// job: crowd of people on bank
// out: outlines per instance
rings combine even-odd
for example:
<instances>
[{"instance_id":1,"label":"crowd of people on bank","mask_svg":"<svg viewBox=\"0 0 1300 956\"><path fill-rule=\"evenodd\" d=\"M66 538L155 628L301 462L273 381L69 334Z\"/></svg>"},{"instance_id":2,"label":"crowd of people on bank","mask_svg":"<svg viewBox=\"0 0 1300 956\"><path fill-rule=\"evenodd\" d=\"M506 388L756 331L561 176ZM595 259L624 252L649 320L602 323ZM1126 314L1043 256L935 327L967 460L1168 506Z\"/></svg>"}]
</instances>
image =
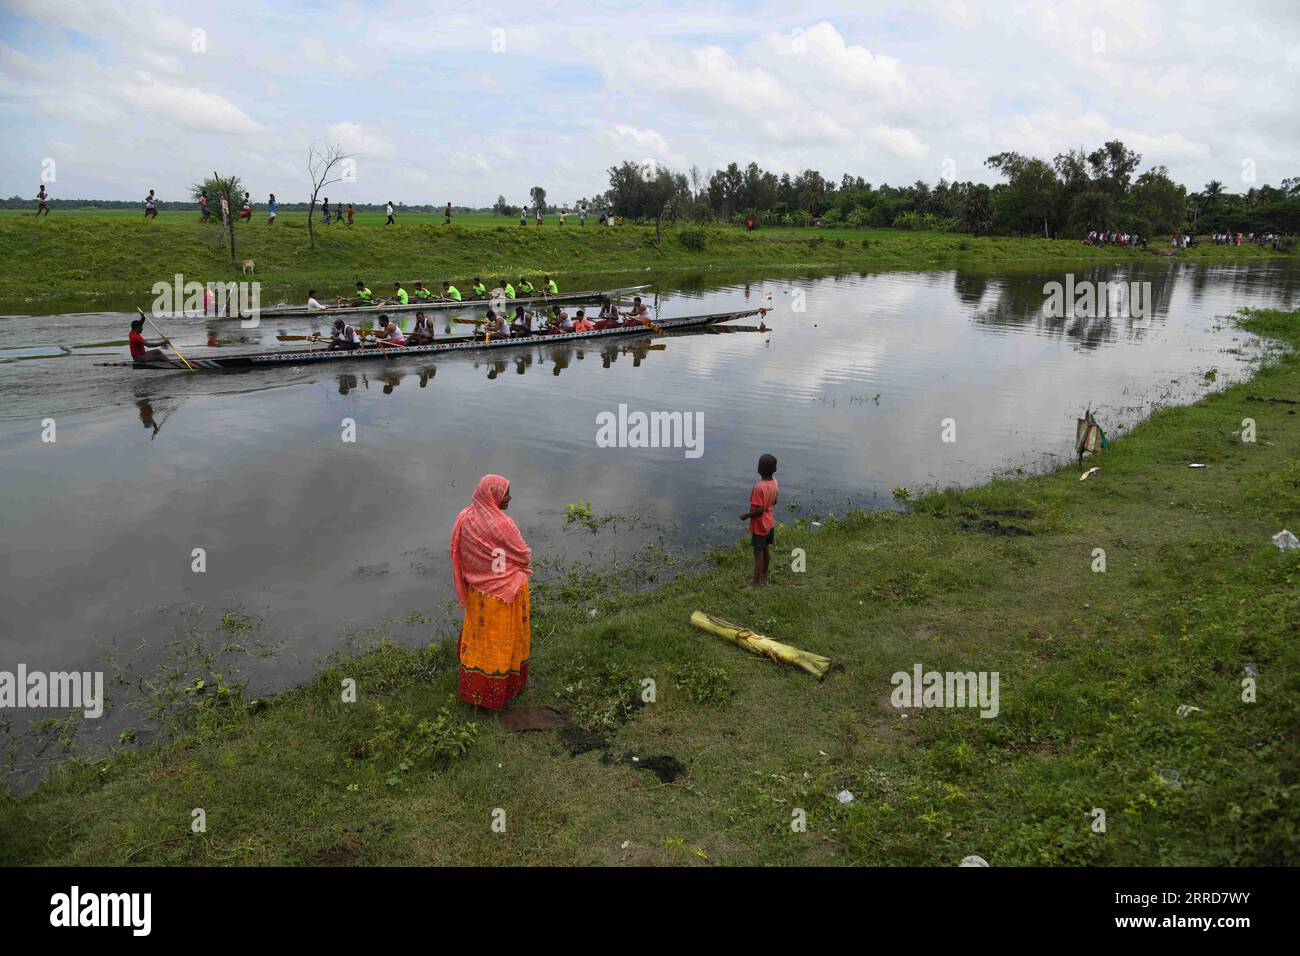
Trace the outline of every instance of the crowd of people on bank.
<instances>
[{"instance_id":1,"label":"crowd of people on bank","mask_svg":"<svg viewBox=\"0 0 1300 956\"><path fill-rule=\"evenodd\" d=\"M1083 244L1093 246L1100 246L1113 245L1123 247L1140 247L1146 250L1148 243L1146 238L1134 233L1111 230L1090 230L1084 238Z\"/></svg>"}]
</instances>

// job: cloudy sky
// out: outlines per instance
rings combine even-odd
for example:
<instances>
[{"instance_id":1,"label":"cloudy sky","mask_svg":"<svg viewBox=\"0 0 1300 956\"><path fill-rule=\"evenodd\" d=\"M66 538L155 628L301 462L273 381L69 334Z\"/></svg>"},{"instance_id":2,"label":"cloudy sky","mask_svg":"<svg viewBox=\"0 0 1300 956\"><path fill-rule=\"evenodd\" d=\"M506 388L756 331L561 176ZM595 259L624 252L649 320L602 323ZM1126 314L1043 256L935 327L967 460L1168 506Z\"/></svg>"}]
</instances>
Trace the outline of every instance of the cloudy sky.
<instances>
[{"instance_id":1,"label":"cloudy sky","mask_svg":"<svg viewBox=\"0 0 1300 956\"><path fill-rule=\"evenodd\" d=\"M569 202L607 188L606 167L626 158L711 170L732 161L793 173L810 166L837 180L846 171L875 184L951 178L996 182L982 160L1007 148L1045 157L1117 137L1192 188L1218 178L1232 191L1300 174L1300 1L1150 2L1143 0L987 0L672 3L542 0L526 3L351 2L140 0L0 0L0 196L35 194L44 164L53 159L55 197L137 199L152 187L165 199L186 198L188 185L214 169L241 174L257 198L303 199L310 190L304 162L309 143L339 143L356 158L356 178L339 197L346 201L488 205L501 193L518 205L532 185L546 186L551 201Z\"/></svg>"}]
</instances>

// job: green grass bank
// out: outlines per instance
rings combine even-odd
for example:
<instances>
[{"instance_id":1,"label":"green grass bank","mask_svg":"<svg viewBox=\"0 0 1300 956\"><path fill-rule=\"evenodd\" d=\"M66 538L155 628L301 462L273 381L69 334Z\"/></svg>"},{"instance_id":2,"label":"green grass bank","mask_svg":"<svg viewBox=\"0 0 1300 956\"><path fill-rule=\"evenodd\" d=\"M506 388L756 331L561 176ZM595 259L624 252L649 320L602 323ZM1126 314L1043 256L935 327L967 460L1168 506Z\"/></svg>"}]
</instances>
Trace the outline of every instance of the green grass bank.
<instances>
[{"instance_id":1,"label":"green grass bank","mask_svg":"<svg viewBox=\"0 0 1300 956\"><path fill-rule=\"evenodd\" d=\"M708 570L636 596L602 591L580 576L537 589L530 683L520 705L565 704L591 734L504 733L496 720L455 700L455 659L445 645L410 651L389 643L339 657L308 684L255 704L234 693L197 693L177 738L162 746L122 745L111 758L64 760L31 795L0 797L0 864L950 864L976 853L995 865L1300 864L1300 551L1281 552L1269 538L1283 527L1300 528L1300 312L1257 311L1241 318L1243 328L1286 344L1253 378L1184 407L1162 409L1096 459L1101 473L1082 483L1075 469L918 496L906 512L858 513L813 524L787 510L778 529L772 588L744 591L750 558L744 546L721 550ZM972 709L895 709L890 676L918 665L937 671L998 671L1000 712L987 720ZM820 683L688 626L697 608L833 659L839 666ZM685 769L668 783L644 767L669 756ZM791 571L790 548L806 549L806 571ZM357 702L341 701L341 682L356 680ZM193 809L206 811L206 833L191 832ZM644 678L655 680L655 702L641 703ZM1242 441L1243 419L1253 419L1256 442ZM749 476L737 475L737 514Z\"/></svg>"},{"instance_id":2,"label":"green grass bank","mask_svg":"<svg viewBox=\"0 0 1300 956\"><path fill-rule=\"evenodd\" d=\"M408 216L392 227L363 218L354 225L319 226L316 249L310 249L304 215L286 212L272 228L261 217L237 227L237 256L254 259L264 304L302 300L309 287L328 295L350 291L359 278L380 294L394 281L438 283L446 279L462 283L473 277L555 274L566 289L628 280L645 271L684 270L697 273L947 267L962 264L1063 263L1106 263L1155 258L1166 244L1154 243L1151 252L1087 247L1074 240L967 236L949 233L841 228L807 229L761 229L749 234L739 227L666 228L658 246L652 226L578 227L574 218L561 228L551 218L544 227L524 226L488 216L464 216L448 227L436 216ZM189 281L228 281L243 275L230 266L228 251L218 245L218 227L197 223L192 213L164 213L157 221L106 212L62 212L50 218L0 216L0 312L21 313L125 308L151 300L151 285L180 273ZM1179 255L1194 260L1241 261L1274 256L1257 246L1223 247L1204 245Z\"/></svg>"}]
</instances>

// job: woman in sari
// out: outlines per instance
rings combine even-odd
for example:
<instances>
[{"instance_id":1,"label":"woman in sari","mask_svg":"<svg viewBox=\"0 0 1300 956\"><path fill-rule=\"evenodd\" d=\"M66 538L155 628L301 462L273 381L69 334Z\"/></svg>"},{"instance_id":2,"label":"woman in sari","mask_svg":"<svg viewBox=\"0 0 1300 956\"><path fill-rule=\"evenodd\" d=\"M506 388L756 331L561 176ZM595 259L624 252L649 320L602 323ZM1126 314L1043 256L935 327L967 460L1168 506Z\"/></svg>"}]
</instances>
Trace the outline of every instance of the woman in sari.
<instances>
[{"instance_id":1,"label":"woman in sari","mask_svg":"<svg viewBox=\"0 0 1300 956\"><path fill-rule=\"evenodd\" d=\"M530 638L528 577L531 573L531 554L514 521L504 514L510 500L510 485L506 478L490 474L481 479L468 506L457 515L450 539L450 556L458 600L465 612L458 648L460 664L459 694L464 701L497 711L524 689L527 679Z\"/></svg>"}]
</instances>

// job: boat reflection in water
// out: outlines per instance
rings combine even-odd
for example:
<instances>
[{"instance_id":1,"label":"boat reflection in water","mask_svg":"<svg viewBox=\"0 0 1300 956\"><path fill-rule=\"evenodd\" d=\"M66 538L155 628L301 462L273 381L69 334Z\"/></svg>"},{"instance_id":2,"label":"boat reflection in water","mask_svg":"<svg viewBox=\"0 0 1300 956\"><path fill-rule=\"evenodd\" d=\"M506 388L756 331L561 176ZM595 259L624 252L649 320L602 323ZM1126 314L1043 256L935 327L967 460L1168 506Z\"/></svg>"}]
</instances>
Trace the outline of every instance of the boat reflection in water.
<instances>
[{"instance_id":1,"label":"boat reflection in water","mask_svg":"<svg viewBox=\"0 0 1300 956\"><path fill-rule=\"evenodd\" d=\"M492 381L506 375L513 368L514 373L521 376L531 369L549 367L553 376L558 376L576 361L585 361L590 353L598 354L602 368L611 369L620 356L630 356L632 368L639 368L650 353L667 351L670 341L647 335L643 337L610 341L594 349L590 341L566 342L544 345L525 352L495 355L489 359L479 352L470 363L473 369L485 369L485 379ZM438 366L424 362L417 366L403 364L402 356L393 356L393 365L373 375L375 381L382 384L382 394L390 394L408 375L419 374L419 387L424 388L434 379ZM765 333L771 331L765 326L719 326L676 332L673 337L699 335ZM345 395L357 386L357 376L349 372L338 375L339 394ZM370 379L363 375L362 380L368 386Z\"/></svg>"}]
</instances>

